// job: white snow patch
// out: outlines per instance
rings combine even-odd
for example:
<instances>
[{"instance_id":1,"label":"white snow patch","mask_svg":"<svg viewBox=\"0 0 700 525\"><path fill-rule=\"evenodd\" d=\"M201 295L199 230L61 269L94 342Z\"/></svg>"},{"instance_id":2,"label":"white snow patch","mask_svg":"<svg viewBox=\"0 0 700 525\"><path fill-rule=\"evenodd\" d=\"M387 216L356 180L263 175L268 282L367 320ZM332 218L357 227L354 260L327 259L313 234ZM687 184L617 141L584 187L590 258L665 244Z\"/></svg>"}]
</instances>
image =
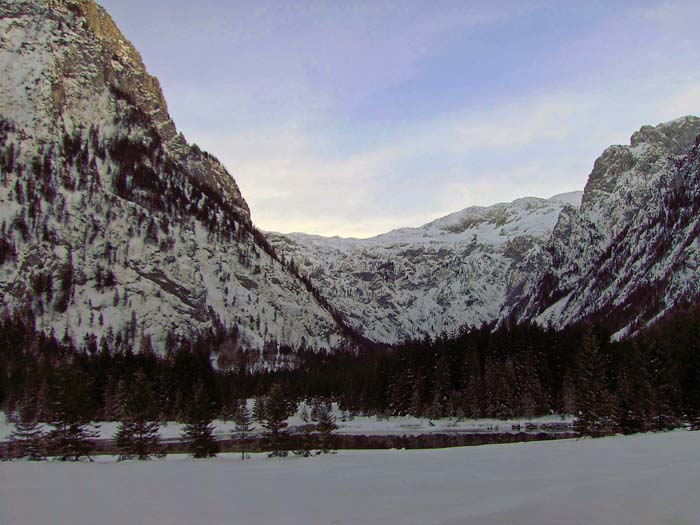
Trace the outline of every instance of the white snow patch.
<instances>
[{"instance_id":1,"label":"white snow patch","mask_svg":"<svg viewBox=\"0 0 700 525\"><path fill-rule=\"evenodd\" d=\"M681 431L669 433L606 438L414 451L343 451L336 455L275 460L259 455L241 463L238 454L226 454L214 460L196 460L174 455L163 461L139 462L54 463L10 462L0 467L0 522L15 525L43 524L64 525L137 523L178 525L237 524L300 524L465 525L540 524L653 525L696 525L700 519L700 500L696 495L700 480L700 450L697 433Z\"/></svg>"}]
</instances>

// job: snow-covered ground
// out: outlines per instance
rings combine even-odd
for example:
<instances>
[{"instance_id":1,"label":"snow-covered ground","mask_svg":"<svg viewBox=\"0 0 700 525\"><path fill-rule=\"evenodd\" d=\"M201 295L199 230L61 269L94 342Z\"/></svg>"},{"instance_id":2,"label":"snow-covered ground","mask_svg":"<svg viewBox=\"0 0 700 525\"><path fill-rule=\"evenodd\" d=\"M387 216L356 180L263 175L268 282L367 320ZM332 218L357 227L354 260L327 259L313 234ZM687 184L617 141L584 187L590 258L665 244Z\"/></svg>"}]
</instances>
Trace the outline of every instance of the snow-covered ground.
<instances>
[{"instance_id":1,"label":"snow-covered ground","mask_svg":"<svg viewBox=\"0 0 700 525\"><path fill-rule=\"evenodd\" d=\"M54 463L11 462L0 465L0 522L4 525L181 524L274 525L297 524L497 525L588 524L633 525L700 524L700 433L677 431L669 433L605 438L415 451L355 451L305 459L294 457L274 461L259 454L242 463L237 455L227 455L211 460L196 460L174 455L162 461L138 462Z\"/></svg>"}]
</instances>

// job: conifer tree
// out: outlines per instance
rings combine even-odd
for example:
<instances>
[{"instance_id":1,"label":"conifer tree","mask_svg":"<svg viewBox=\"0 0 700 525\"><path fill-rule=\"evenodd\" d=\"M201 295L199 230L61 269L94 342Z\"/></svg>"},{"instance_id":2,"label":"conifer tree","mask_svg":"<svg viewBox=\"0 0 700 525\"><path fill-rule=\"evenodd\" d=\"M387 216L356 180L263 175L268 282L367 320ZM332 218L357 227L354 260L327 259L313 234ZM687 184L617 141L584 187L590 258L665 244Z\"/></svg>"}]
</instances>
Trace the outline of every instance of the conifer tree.
<instances>
[{"instance_id":1,"label":"conifer tree","mask_svg":"<svg viewBox=\"0 0 700 525\"><path fill-rule=\"evenodd\" d=\"M253 418L250 410L247 406L247 399L243 399L238 402L238 407L234 415L235 429L235 436L239 443L241 450L241 460L245 460L247 456L248 435L254 430L253 425Z\"/></svg>"},{"instance_id":2,"label":"conifer tree","mask_svg":"<svg viewBox=\"0 0 700 525\"><path fill-rule=\"evenodd\" d=\"M54 428L47 434L48 452L62 461L70 460L75 461L85 458L92 461L91 455L95 447L93 440L98 436L97 432L91 428L88 410L90 381L82 372L65 364L57 373L57 380L52 393L52 420L50 425Z\"/></svg>"},{"instance_id":3,"label":"conifer tree","mask_svg":"<svg viewBox=\"0 0 700 525\"><path fill-rule=\"evenodd\" d=\"M46 459L46 449L45 436L40 425L37 420L36 413L32 408L32 401L26 396L20 403L13 414L7 417L15 426L15 430L10 434L8 445L9 457L14 458L23 458L35 461Z\"/></svg>"},{"instance_id":4,"label":"conifer tree","mask_svg":"<svg viewBox=\"0 0 700 525\"><path fill-rule=\"evenodd\" d=\"M123 405L119 410L122 415L115 437L115 445L119 453L119 460L130 459L149 460L152 456L161 457L165 455L159 433L159 423L157 419L157 408L154 402L154 392L152 383L148 380L144 372L139 369L128 395L123 401Z\"/></svg>"},{"instance_id":5,"label":"conifer tree","mask_svg":"<svg viewBox=\"0 0 700 525\"><path fill-rule=\"evenodd\" d=\"M476 418L481 417L483 413L482 402L484 398L483 393L483 382L480 373L478 373L470 377L465 388L462 402L463 404L465 415L470 418Z\"/></svg>"},{"instance_id":6,"label":"conifer tree","mask_svg":"<svg viewBox=\"0 0 700 525\"><path fill-rule=\"evenodd\" d=\"M265 402L266 400L264 396L257 396L254 401L253 414L254 419L260 423L263 423L265 419Z\"/></svg>"},{"instance_id":7,"label":"conifer tree","mask_svg":"<svg viewBox=\"0 0 700 525\"><path fill-rule=\"evenodd\" d=\"M304 457L308 457L311 455L312 437L312 433L316 426L312 421L306 407L303 408L301 416L303 423L302 428L302 432L301 436L298 436L296 442L297 446L294 450L294 454Z\"/></svg>"},{"instance_id":8,"label":"conifer tree","mask_svg":"<svg viewBox=\"0 0 700 525\"><path fill-rule=\"evenodd\" d=\"M444 417L448 414L447 407L449 395L452 388L451 374L449 361L446 355L442 355L438 360L435 369L433 381L434 385L434 390L432 403L430 413L430 418L439 418Z\"/></svg>"},{"instance_id":9,"label":"conifer tree","mask_svg":"<svg viewBox=\"0 0 700 525\"><path fill-rule=\"evenodd\" d=\"M422 382L417 380L414 385L412 393L409 408L409 413L414 416L420 417L424 414L424 410L421 393L423 389L421 387Z\"/></svg>"},{"instance_id":10,"label":"conifer tree","mask_svg":"<svg viewBox=\"0 0 700 525\"><path fill-rule=\"evenodd\" d=\"M319 435L319 448L318 453L331 453L335 451L333 436L333 432L338 429L335 417L332 412L332 404L330 402L322 404L319 412L317 428Z\"/></svg>"},{"instance_id":11,"label":"conifer tree","mask_svg":"<svg viewBox=\"0 0 700 525\"><path fill-rule=\"evenodd\" d=\"M576 395L574 383L570 374L567 373L563 378L561 394L560 408L562 415L566 414L570 415L576 413Z\"/></svg>"},{"instance_id":12,"label":"conifer tree","mask_svg":"<svg viewBox=\"0 0 700 525\"><path fill-rule=\"evenodd\" d=\"M116 387L113 387L113 381L108 384L105 396L105 415L108 420L120 421L125 419L126 413L127 402L129 395L129 391L126 379L122 378L117 381Z\"/></svg>"},{"instance_id":13,"label":"conifer tree","mask_svg":"<svg viewBox=\"0 0 700 525\"><path fill-rule=\"evenodd\" d=\"M636 342L629 353L623 361L618 375L617 396L616 395L618 405L616 410L617 424L622 432L627 434L646 431L649 425L650 415L651 386L647 370L647 365Z\"/></svg>"},{"instance_id":14,"label":"conifer tree","mask_svg":"<svg viewBox=\"0 0 700 525\"><path fill-rule=\"evenodd\" d=\"M508 419L516 416L516 396L514 390L516 384L516 380L512 360L506 359L505 363L500 362L493 358L488 358L485 365L484 382L484 386L486 402L486 416L502 419Z\"/></svg>"},{"instance_id":15,"label":"conifer tree","mask_svg":"<svg viewBox=\"0 0 700 525\"><path fill-rule=\"evenodd\" d=\"M674 362L672 349L666 341L654 339L650 340L648 361L649 371L649 378L651 387L650 418L651 427L655 430L660 431L671 429L679 425L678 413L681 405L679 387L679 381L677 375L677 363Z\"/></svg>"},{"instance_id":16,"label":"conifer tree","mask_svg":"<svg viewBox=\"0 0 700 525\"><path fill-rule=\"evenodd\" d=\"M692 330L692 335L688 349L687 366L683 379L684 402L685 414L693 429L700 430L700 323L695 320ZM696 319L700 316L700 309L695 309Z\"/></svg>"},{"instance_id":17,"label":"conifer tree","mask_svg":"<svg viewBox=\"0 0 700 525\"><path fill-rule=\"evenodd\" d=\"M50 407L51 405L49 387L46 379L44 379L37 393L34 405L35 409L35 417L37 421L49 422L51 418Z\"/></svg>"},{"instance_id":18,"label":"conifer tree","mask_svg":"<svg viewBox=\"0 0 700 525\"><path fill-rule=\"evenodd\" d=\"M287 445L288 441L287 420L289 416L289 404L280 385L276 383L271 389L265 401L265 416L263 422L263 426L266 431L266 436L268 444L271 450L268 455L270 457L284 457L288 455Z\"/></svg>"},{"instance_id":19,"label":"conifer tree","mask_svg":"<svg viewBox=\"0 0 700 525\"><path fill-rule=\"evenodd\" d=\"M213 457L217 455L219 451L219 446L215 439L213 434L214 428L212 422L214 418L214 408L203 383L200 379L197 383L192 399L184 408L183 421L185 424L183 431L182 438L188 452L195 458L202 458Z\"/></svg>"},{"instance_id":20,"label":"conifer tree","mask_svg":"<svg viewBox=\"0 0 700 525\"><path fill-rule=\"evenodd\" d=\"M414 388L414 384L421 382L421 377L416 377L414 369L407 363L401 363L401 366L394 371L393 377L388 389L390 408L393 415L403 416L408 414L411 407L412 396Z\"/></svg>"},{"instance_id":21,"label":"conifer tree","mask_svg":"<svg viewBox=\"0 0 700 525\"><path fill-rule=\"evenodd\" d=\"M581 434L592 437L600 437L613 432L614 428L613 419L613 407L612 398L607 388L605 380L605 368L598 341L591 327L588 327L584 334L581 348L579 352L577 372L578 387L576 393L578 416L574 424L575 430Z\"/></svg>"}]
</instances>

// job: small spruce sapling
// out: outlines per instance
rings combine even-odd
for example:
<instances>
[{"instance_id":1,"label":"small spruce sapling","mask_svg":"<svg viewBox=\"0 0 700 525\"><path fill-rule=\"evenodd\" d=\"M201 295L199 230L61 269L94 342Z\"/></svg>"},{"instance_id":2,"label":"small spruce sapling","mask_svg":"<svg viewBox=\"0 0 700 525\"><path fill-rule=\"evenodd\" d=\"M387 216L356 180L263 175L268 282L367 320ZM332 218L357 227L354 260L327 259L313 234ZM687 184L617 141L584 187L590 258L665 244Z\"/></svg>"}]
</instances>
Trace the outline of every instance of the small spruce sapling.
<instances>
[{"instance_id":1,"label":"small spruce sapling","mask_svg":"<svg viewBox=\"0 0 700 525\"><path fill-rule=\"evenodd\" d=\"M9 436L8 446L9 458L16 459L22 458L36 461L46 459L46 451L45 436L39 423L36 417L36 413L33 409L31 399L26 396L12 414L8 415L8 420L15 424L15 429Z\"/></svg>"},{"instance_id":2,"label":"small spruce sapling","mask_svg":"<svg viewBox=\"0 0 700 525\"><path fill-rule=\"evenodd\" d=\"M253 418L250 410L247 406L247 401L243 399L237 402L238 407L234 415L235 429L235 436L239 443L241 450L241 460L245 460L249 456L247 455L248 435L254 430L253 425Z\"/></svg>"},{"instance_id":3,"label":"small spruce sapling","mask_svg":"<svg viewBox=\"0 0 700 525\"><path fill-rule=\"evenodd\" d=\"M334 445L333 432L338 429L336 418L332 412L332 404L329 402L322 405L319 411L317 429L319 433L319 439L318 443L319 447L318 453L333 453L336 448Z\"/></svg>"}]
</instances>

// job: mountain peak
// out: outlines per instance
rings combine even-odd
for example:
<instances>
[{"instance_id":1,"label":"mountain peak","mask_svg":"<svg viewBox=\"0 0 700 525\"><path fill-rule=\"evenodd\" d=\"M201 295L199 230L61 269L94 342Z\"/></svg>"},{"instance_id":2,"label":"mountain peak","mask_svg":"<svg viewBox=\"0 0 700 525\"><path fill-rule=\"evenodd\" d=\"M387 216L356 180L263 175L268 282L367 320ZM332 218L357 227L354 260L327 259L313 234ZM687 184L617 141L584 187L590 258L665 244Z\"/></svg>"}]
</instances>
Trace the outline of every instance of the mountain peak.
<instances>
[{"instance_id":1,"label":"mountain peak","mask_svg":"<svg viewBox=\"0 0 700 525\"><path fill-rule=\"evenodd\" d=\"M4 95L0 99L0 115L41 140L49 140L53 134L98 126L107 131L114 127L114 106L116 102L118 113L139 112L128 118L145 119L156 130L163 144L176 161L186 165L199 180L224 197L249 222L250 211L235 181L217 159L188 144L171 119L159 81L148 73L139 53L121 32L107 12L93 0L22 0L0 5L0 83Z\"/></svg>"},{"instance_id":2,"label":"mountain peak","mask_svg":"<svg viewBox=\"0 0 700 525\"><path fill-rule=\"evenodd\" d=\"M23 0L0 3L0 217L4 225L0 252L0 307L27 315L39 330L66 335L79 345L95 334L113 339L111 345L135 345L140 339L153 338L154 345L163 348L168 335L194 337L216 333L232 337L228 348L261 349L274 343L331 348L345 338L340 318L281 261L251 221L248 207L234 180L215 157L186 142L171 120L159 82L147 72L140 55L101 6L90 0Z\"/></svg>"},{"instance_id":3,"label":"mountain peak","mask_svg":"<svg viewBox=\"0 0 700 525\"><path fill-rule=\"evenodd\" d=\"M687 116L654 126L647 125L643 126L631 136L630 145L614 145L607 148L596 160L584 190L583 203L587 205L595 200L599 194L607 194L623 188L630 177L634 177L636 172L645 173L650 170L652 165L663 158L670 156L684 155L693 144L700 133L700 118L693 116Z\"/></svg>"},{"instance_id":4,"label":"mountain peak","mask_svg":"<svg viewBox=\"0 0 700 525\"><path fill-rule=\"evenodd\" d=\"M700 118L691 115L687 115L655 126L647 125L643 126L631 136L630 143L632 149L644 144L649 145L660 146L670 151L674 154L679 155L684 154L700 132Z\"/></svg>"},{"instance_id":5,"label":"mountain peak","mask_svg":"<svg viewBox=\"0 0 700 525\"><path fill-rule=\"evenodd\" d=\"M582 197L583 195L583 191L579 190L558 194L553 196L548 199L550 201L563 203L568 204L576 208L580 206Z\"/></svg>"},{"instance_id":6,"label":"mountain peak","mask_svg":"<svg viewBox=\"0 0 700 525\"><path fill-rule=\"evenodd\" d=\"M140 87L146 91L147 97L137 89L132 83L126 82L124 86L119 86L134 96L137 102L142 102L147 113L157 110L156 118L162 117L168 124L162 132L165 140L172 140L176 134L175 126L168 116L167 104L158 79L148 73L140 54L128 39L121 32L107 11L93 0L63 0L64 4L76 14L75 7L86 23L88 28L103 45L106 50L112 53L112 60L124 66L131 67L140 78ZM145 101L146 97L154 100L155 104L151 108Z\"/></svg>"}]
</instances>

